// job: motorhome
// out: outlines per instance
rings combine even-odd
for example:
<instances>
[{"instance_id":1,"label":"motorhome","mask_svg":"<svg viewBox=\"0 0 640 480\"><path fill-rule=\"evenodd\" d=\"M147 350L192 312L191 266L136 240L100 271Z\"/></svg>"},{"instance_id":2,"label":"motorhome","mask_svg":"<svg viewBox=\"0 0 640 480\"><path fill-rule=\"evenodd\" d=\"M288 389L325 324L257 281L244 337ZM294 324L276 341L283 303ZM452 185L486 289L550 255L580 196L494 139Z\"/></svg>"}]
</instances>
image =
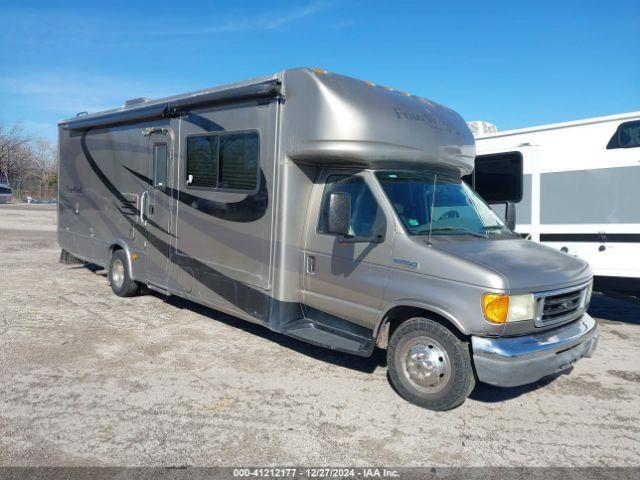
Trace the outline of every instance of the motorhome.
<instances>
[{"instance_id":1,"label":"motorhome","mask_svg":"<svg viewBox=\"0 0 640 480\"><path fill-rule=\"evenodd\" d=\"M389 378L402 397L424 407L443 411L460 405L478 381L502 386L522 385L565 370L595 349L598 335L595 322L586 312L591 293L592 272L586 262L516 236L461 178L472 171L475 154L474 139L463 119L454 111L425 98L318 69L299 68L252 80L158 100L137 99L111 111L76 117L59 122L59 178L58 237L63 261L83 260L106 267L111 288L119 296L133 296L143 288L190 299L308 343L360 356L370 356L376 347L387 350Z\"/></svg>"},{"instance_id":2,"label":"motorhome","mask_svg":"<svg viewBox=\"0 0 640 480\"><path fill-rule=\"evenodd\" d=\"M0 203L10 203L13 198L13 193L6 174L0 171Z\"/></svg>"},{"instance_id":3,"label":"motorhome","mask_svg":"<svg viewBox=\"0 0 640 480\"><path fill-rule=\"evenodd\" d=\"M500 131L485 122L475 122L471 125L476 132L476 150L475 188L489 203L514 201L518 219L516 231L532 240L586 260L594 270L596 290L640 296L640 167L640 112L627 113L514 130ZM499 214L505 211L498 207Z\"/></svg>"}]
</instances>

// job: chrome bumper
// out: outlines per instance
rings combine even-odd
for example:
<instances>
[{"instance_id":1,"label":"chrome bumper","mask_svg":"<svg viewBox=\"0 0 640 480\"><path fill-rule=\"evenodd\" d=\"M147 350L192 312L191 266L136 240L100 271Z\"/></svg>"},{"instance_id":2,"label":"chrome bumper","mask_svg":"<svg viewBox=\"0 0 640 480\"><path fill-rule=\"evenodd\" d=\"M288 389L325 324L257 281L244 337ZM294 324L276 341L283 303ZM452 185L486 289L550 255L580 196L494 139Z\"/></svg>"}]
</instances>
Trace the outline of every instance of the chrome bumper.
<instances>
[{"instance_id":1,"label":"chrome bumper","mask_svg":"<svg viewBox=\"0 0 640 480\"><path fill-rule=\"evenodd\" d=\"M480 381L497 386L509 387L527 384L569 368L581 357L590 357L597 345L598 335L596 323L586 312L581 318L565 326L531 335L507 338L471 337L474 361L477 375Z\"/></svg>"}]
</instances>

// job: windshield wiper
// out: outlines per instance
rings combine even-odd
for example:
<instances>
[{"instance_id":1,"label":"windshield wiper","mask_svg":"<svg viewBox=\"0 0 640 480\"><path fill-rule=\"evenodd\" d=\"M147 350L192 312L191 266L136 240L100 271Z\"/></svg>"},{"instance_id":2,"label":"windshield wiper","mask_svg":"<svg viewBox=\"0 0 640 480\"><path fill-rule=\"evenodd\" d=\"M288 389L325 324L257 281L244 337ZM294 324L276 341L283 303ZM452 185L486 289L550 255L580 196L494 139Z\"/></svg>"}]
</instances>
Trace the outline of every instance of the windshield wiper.
<instances>
[{"instance_id":1,"label":"windshield wiper","mask_svg":"<svg viewBox=\"0 0 640 480\"><path fill-rule=\"evenodd\" d=\"M476 237L483 238L487 238L487 234L483 234L461 227L448 226L446 227L440 227L434 228L430 231L432 232L445 231L453 231L464 232Z\"/></svg>"}]
</instances>

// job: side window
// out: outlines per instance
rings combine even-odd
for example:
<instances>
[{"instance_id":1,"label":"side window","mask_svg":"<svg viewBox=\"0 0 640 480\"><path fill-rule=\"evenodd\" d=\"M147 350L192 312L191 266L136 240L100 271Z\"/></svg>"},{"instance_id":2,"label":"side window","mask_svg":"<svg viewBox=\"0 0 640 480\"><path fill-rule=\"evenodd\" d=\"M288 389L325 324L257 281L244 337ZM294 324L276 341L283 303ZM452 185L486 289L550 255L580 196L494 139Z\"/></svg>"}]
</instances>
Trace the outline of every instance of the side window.
<instances>
[{"instance_id":1,"label":"side window","mask_svg":"<svg viewBox=\"0 0 640 480\"><path fill-rule=\"evenodd\" d=\"M351 220L350 231L351 235L359 237L366 237L374 235L378 228L385 219L373 194L362 177L341 175L334 175L327 178L322 201L318 230L319 233L325 233L324 214L327 208L330 193L335 192L344 192L349 194L351 198Z\"/></svg>"},{"instance_id":2,"label":"side window","mask_svg":"<svg viewBox=\"0 0 640 480\"><path fill-rule=\"evenodd\" d=\"M154 167L154 186L166 186L167 164L167 143L155 143L154 146L154 153L153 157Z\"/></svg>"},{"instance_id":3,"label":"side window","mask_svg":"<svg viewBox=\"0 0 640 480\"><path fill-rule=\"evenodd\" d=\"M640 121L633 121L631 122L622 123L618 128L610 140L607 146L607 149L627 148L640 147Z\"/></svg>"},{"instance_id":4,"label":"side window","mask_svg":"<svg viewBox=\"0 0 640 480\"><path fill-rule=\"evenodd\" d=\"M218 163L217 159L219 140L219 136L215 135L210 135L206 136L196 136L187 138L186 171L187 185L196 187L215 188L218 186L217 177Z\"/></svg>"},{"instance_id":5,"label":"side window","mask_svg":"<svg viewBox=\"0 0 640 480\"><path fill-rule=\"evenodd\" d=\"M257 187L259 159L259 145L258 136L254 133L248 134L236 134L220 136L219 164L219 188L241 190L253 190Z\"/></svg>"},{"instance_id":6,"label":"side window","mask_svg":"<svg viewBox=\"0 0 640 480\"><path fill-rule=\"evenodd\" d=\"M255 133L192 136L187 138L187 152L186 179L189 186L217 189L248 191L254 190L257 186L259 170L259 136Z\"/></svg>"}]
</instances>

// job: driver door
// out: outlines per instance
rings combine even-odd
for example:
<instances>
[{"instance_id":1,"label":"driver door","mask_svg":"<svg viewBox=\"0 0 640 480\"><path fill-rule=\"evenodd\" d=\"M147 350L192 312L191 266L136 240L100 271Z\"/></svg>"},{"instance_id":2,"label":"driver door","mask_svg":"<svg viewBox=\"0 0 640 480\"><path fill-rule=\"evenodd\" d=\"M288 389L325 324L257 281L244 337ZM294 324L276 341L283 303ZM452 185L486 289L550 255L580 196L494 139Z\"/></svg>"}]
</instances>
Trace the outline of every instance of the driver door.
<instances>
[{"instance_id":1,"label":"driver door","mask_svg":"<svg viewBox=\"0 0 640 480\"><path fill-rule=\"evenodd\" d=\"M307 229L304 256L303 302L305 307L305 316L312 319L321 312L345 319L372 330L379 315L387 279L390 250L392 235L388 234L386 217L378 197L383 194L371 186L366 174L342 171L324 171L316 188L311 207L312 213ZM343 242L335 235L327 233L322 216L330 193L335 191L346 192L351 196L351 233L358 237L372 237L379 232L383 239L381 243L367 242Z\"/></svg>"}]
</instances>

